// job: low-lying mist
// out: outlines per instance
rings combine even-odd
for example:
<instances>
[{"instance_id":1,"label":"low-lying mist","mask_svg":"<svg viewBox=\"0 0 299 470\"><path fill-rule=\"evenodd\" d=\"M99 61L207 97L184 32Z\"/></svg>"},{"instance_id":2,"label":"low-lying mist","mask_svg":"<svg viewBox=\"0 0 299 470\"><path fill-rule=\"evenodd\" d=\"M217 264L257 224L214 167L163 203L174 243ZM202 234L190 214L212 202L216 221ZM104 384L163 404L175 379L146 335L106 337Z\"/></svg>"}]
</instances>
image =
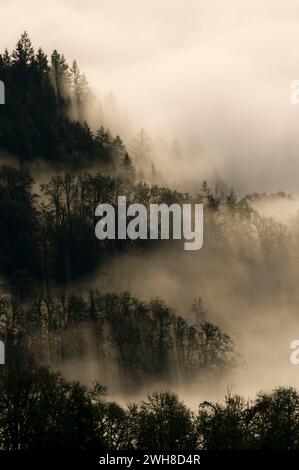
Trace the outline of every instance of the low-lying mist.
<instances>
[{"instance_id":1,"label":"low-lying mist","mask_svg":"<svg viewBox=\"0 0 299 470\"><path fill-rule=\"evenodd\" d=\"M182 191L197 192L204 179L221 188L234 188L238 195L257 192L265 195L251 200L250 205L264 217L255 221L230 220L220 209L216 225L210 225L209 218L205 219L203 250L190 253L170 245L149 252L112 255L96 273L73 283L72 290L84 294L91 288L104 292L129 291L141 299L161 298L192 322L192 302L200 296L206 305L208 320L218 325L232 337L242 358L240 365L223 379L203 378L188 388L176 385L180 395L192 405L202 400L222 397L227 390L248 395L280 385L299 385L298 368L290 363L290 343L299 336L298 314L299 304L299 257L298 188L299 108L290 104L290 84L299 74L297 47L299 31L295 18L299 16L299 4L292 0L275 0L270 9L256 0L222 2L193 1L140 2L135 0L94 2L48 2L47 8L36 13L36 3L30 0L25 3L16 0L12 9L9 3L2 8L2 31L6 43L0 42L1 50L7 45L11 50L26 18L28 31L36 44L45 43L47 52L57 48L63 51L69 61L76 58L89 80L94 94L86 110L86 117L93 131L101 125L109 127L113 135L119 134L128 148L133 137L141 128L145 128L152 140L152 159L161 182ZM99 362L91 351L82 359L68 360L57 364L68 378L79 379L86 383L110 379L109 388L111 394L121 400L117 368L99 371ZM39 184L47 182L53 170L46 165L31 166L37 189ZM267 197L265 193L279 191L291 192L294 197ZM88 351L89 331L83 340ZM139 394L149 393L148 385ZM16 4L19 14L15 15Z\"/></svg>"},{"instance_id":2,"label":"low-lying mist","mask_svg":"<svg viewBox=\"0 0 299 470\"><path fill-rule=\"evenodd\" d=\"M216 324L231 336L241 357L239 366L226 376L220 379L209 375L196 381L186 389L183 384L175 387L188 403L195 406L200 400L219 398L229 391L252 397L258 390L269 390L278 385L288 385L299 386L298 368L290 363L290 342L299 337L298 321L299 296L297 287L299 278L298 249L298 226L291 224L285 233L286 239L277 243L275 232L279 225L270 233L271 219L264 218L265 227L258 227L258 236L250 223L240 226L236 221L230 222L227 228L229 236L217 250L210 241L208 227L203 249L197 252L186 252L181 248L169 245L146 254L135 254L117 256L99 269L97 273L74 286L75 291L85 292L89 288L94 288L104 292L118 290L131 292L140 299L148 300L154 297L160 297L190 321L195 321L191 303L199 297L203 299L206 310L207 320ZM80 367L73 364L64 364L63 369L67 376L73 378L78 374L82 374L82 379L89 381L93 375L93 359L80 362ZM278 202L274 197L273 204L283 204L284 212L288 204L292 213L295 202L282 198ZM117 395L117 386L111 385L110 392ZM148 393L148 384L140 395ZM159 384L151 384L152 388L159 388ZM271 215L275 216L275 210L271 207ZM281 222L278 210L277 219ZM267 203L270 207L271 197Z\"/></svg>"}]
</instances>

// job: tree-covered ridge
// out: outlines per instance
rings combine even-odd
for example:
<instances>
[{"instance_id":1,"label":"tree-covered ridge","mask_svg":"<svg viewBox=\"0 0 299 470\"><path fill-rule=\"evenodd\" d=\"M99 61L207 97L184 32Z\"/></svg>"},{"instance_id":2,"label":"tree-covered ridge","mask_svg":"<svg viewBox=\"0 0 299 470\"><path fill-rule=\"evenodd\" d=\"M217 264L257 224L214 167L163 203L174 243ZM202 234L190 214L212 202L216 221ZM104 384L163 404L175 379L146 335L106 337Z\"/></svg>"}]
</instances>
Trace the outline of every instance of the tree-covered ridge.
<instances>
[{"instance_id":1,"label":"tree-covered ridge","mask_svg":"<svg viewBox=\"0 0 299 470\"><path fill-rule=\"evenodd\" d=\"M133 174L134 170L129 156L122 141L119 136L113 137L110 132L101 126L93 133L85 119L85 110L90 92L85 76L81 74L75 60L71 67L66 63L64 56L55 50L49 59L40 47L36 53L26 31L18 41L15 50L10 54L7 49L0 57L0 79L5 83L6 91L6 105L0 107L0 148L18 158L21 167L27 166L28 162L37 159L41 159L64 168L85 168L92 165L107 167L111 171L124 167Z\"/></svg>"},{"instance_id":2,"label":"tree-covered ridge","mask_svg":"<svg viewBox=\"0 0 299 470\"><path fill-rule=\"evenodd\" d=\"M101 365L106 362L111 367L116 364L121 372L120 388L137 387L145 381L166 380L176 383L180 380L192 380L204 372L224 373L235 365L235 353L231 339L216 326L200 318L200 308L195 323L189 323L160 301L140 302L129 294L122 295L91 292L83 297L71 294L74 281L79 277L93 271L114 254L130 250L144 252L144 247L140 242L132 240L99 242L94 235L94 209L99 202L109 202L115 206L119 192L126 195L129 203L139 199L147 207L150 203L175 202L181 204L192 199L190 195L143 183L134 184L127 179L95 174L81 173L76 175L69 173L52 177L49 182L36 189L28 172L3 165L0 169L0 214L1 224L0 235L3 242L1 249L1 272L8 285L7 299L1 302L1 336L8 347L16 345L20 339L26 355L32 354L40 360L51 364L84 357L88 353ZM207 200L207 207L211 215L216 213L215 197L205 183L199 193L193 200ZM227 196L223 192L222 201L229 211L235 211L235 206L231 194ZM150 250L158 248L149 243L146 249Z\"/></svg>"},{"instance_id":3,"label":"tree-covered ridge","mask_svg":"<svg viewBox=\"0 0 299 470\"><path fill-rule=\"evenodd\" d=\"M39 361L54 364L69 360L82 361L89 357L94 357L99 366L98 375L104 364L109 368L116 364L116 372L121 389L138 388L146 382L156 381L177 383L181 381L188 382L208 371L222 375L237 364L237 357L232 340L216 326L203 319L199 321L189 322L159 299L144 303L133 297L129 293L117 294L102 294L91 290L87 298L74 294L66 296L49 298L43 297L36 298L30 305L17 305L4 298L0 298L0 335L6 342L7 346L22 347L26 354L34 355Z\"/></svg>"},{"instance_id":4,"label":"tree-covered ridge","mask_svg":"<svg viewBox=\"0 0 299 470\"><path fill-rule=\"evenodd\" d=\"M243 251L246 255L243 261L249 273L259 272L261 261L266 268L270 266L274 276L282 277L290 259L290 247L296 244L293 234L284 226L261 215L252 208L247 198L237 200L233 192L226 193L217 189L213 190L204 182L197 194L186 194L164 187L142 183L135 184L125 178L100 174L80 173L76 175L68 173L53 177L39 188L33 185L33 180L27 172L17 170L3 165L0 169L0 269L9 284L10 293L21 301L37 288L49 293L54 285L69 286L82 275L93 272L111 257L118 253L131 251L140 253L165 247L175 250L179 249L173 240L154 241L148 240L110 240L100 241L95 237L94 228L96 222L94 213L98 203L109 203L117 207L117 198L119 194L127 196L127 204L137 201L148 208L150 204L195 203L204 202L204 245L200 253L202 265L211 258L220 263L229 263ZM271 268L278 264L280 269L276 271Z\"/></svg>"}]
</instances>

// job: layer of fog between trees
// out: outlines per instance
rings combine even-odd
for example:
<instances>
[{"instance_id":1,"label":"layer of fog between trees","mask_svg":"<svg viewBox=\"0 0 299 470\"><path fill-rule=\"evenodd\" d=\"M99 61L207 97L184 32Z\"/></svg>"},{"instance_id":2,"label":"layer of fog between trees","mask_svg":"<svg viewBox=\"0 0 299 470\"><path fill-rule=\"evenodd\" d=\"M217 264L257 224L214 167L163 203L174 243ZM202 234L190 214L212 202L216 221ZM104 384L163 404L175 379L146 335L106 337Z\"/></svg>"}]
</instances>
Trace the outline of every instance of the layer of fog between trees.
<instances>
[{"instance_id":1,"label":"layer of fog between trees","mask_svg":"<svg viewBox=\"0 0 299 470\"><path fill-rule=\"evenodd\" d=\"M297 291L298 271L298 226L296 200L284 196L255 195L249 203L253 208L283 224L288 239L280 245L271 239L271 229L264 218L268 254L269 258L266 263L258 245L254 245L255 236L251 225L236 220L228 223L225 229L227 236L217 253L209 252L208 236L214 236L204 228L204 249L197 253L187 253L175 245L156 249L151 253L114 255L94 273L72 283L71 289L76 292L83 292L90 288L108 292L127 290L140 299L148 300L159 296L192 322L192 302L201 297L208 312L208 320L218 325L233 338L242 358L240 365L215 384L212 377L202 377L188 388L174 386L188 403L197 403L199 399L220 397L229 387L232 391L251 395L259 389L268 389L278 385L299 385L295 368L289 362L289 344L296 336L296 319L299 300ZM187 169L178 142L167 148L157 141L151 144L157 153L154 158L156 177L160 184L178 181L178 189L185 188L184 175L189 182L190 160ZM96 359L88 356L52 365L59 367L68 379L78 378L87 383L94 379L102 380L95 365ZM45 163L34 163L31 168L35 181L34 189L38 191L39 185L48 182L54 170ZM90 104L83 111L94 129L96 98L89 96ZM216 184L227 190L230 183L215 172L210 184L212 193ZM112 97L107 105L110 122L119 119ZM193 181L189 192L198 191L206 174L198 171L198 181ZM175 149L176 159L159 160L165 151L171 156ZM160 385L153 383L140 391L141 395ZM110 376L111 393L121 399L114 387ZM11 160L11 156L3 153L3 161ZM150 183L154 177L151 172L147 176ZM70 116L78 118L73 108Z\"/></svg>"},{"instance_id":2,"label":"layer of fog between trees","mask_svg":"<svg viewBox=\"0 0 299 470\"><path fill-rule=\"evenodd\" d=\"M299 300L297 290L298 262L296 253L298 249L296 238L298 231L297 226L293 234L293 244L287 248L289 259L285 260L285 254L270 248L270 256L274 261L267 268L257 258L259 250L234 237L233 258L224 262L210 253L205 256L201 253L184 253L181 248L160 249L157 253L144 255L121 255L99 270L95 275L75 287L84 290L87 284L96 287L105 285L108 290L114 290L116 286L122 290L128 290L140 298L149 299L154 296L159 296L175 307L187 317L192 318L192 299L201 295L209 312L209 319L224 328L233 338L237 349L242 355L241 366L215 383L211 377L207 381L202 378L186 390L184 386L175 388L186 401L196 406L199 396L203 398L219 398L228 390L252 396L257 390L264 389L268 390L282 383L286 385L299 385L295 366L290 363L290 342L297 337L296 330ZM77 364L67 364L65 370L73 379L78 373ZM82 361L82 377L87 377L85 366L93 372L93 363ZM283 271L282 278L276 279L274 269ZM250 266L250 258L255 256L256 266L252 270ZM220 250L226 251L227 247L223 245ZM274 281L269 287L269 278ZM247 227L243 227L246 236ZM239 231L239 227L234 228Z\"/></svg>"}]
</instances>

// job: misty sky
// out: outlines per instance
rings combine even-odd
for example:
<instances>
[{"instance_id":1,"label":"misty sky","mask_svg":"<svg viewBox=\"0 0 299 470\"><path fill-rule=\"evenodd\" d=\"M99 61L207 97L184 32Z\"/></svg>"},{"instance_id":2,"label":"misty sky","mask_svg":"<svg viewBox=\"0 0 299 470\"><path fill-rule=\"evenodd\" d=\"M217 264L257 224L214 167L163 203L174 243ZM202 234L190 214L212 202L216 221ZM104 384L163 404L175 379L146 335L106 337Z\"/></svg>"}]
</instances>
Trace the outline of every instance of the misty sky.
<instances>
[{"instance_id":1,"label":"misty sky","mask_svg":"<svg viewBox=\"0 0 299 470\"><path fill-rule=\"evenodd\" d=\"M49 53L55 48L64 53L69 63L75 57L100 99L112 89L121 106L125 107L136 127L145 127L154 137L161 135L170 140L175 136L179 139L191 173L201 172L199 179L214 171L229 184L246 191L279 190L298 192L297 183L299 172L299 107L290 104L290 82L299 78L299 2L290 0L272 0L268 2L253 0L80 0L55 1L11 0L1 4L1 28L0 47L12 49L22 31L27 29L36 48L40 45Z\"/></svg>"}]
</instances>

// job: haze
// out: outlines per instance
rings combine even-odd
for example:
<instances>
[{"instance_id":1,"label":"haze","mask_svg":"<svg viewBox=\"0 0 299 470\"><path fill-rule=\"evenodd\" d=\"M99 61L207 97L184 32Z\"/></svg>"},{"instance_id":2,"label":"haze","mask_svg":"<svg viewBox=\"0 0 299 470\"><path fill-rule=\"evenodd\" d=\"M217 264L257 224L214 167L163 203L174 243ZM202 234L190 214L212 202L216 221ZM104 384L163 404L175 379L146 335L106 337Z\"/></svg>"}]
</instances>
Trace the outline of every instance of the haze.
<instances>
[{"instance_id":1,"label":"haze","mask_svg":"<svg viewBox=\"0 0 299 470\"><path fill-rule=\"evenodd\" d=\"M188 174L187 166L193 178L217 177L240 191L294 191L297 187L297 173L299 169L298 147L299 107L290 104L290 82L299 78L299 54L296 47L299 42L299 3L291 0L272 0L271 5L252 0L235 1L179 0L148 1L142 0L103 0L27 1L13 0L1 6L1 32L0 47L12 49L23 29L28 31L36 48L40 45L49 53L56 47L71 62L75 57L97 95L102 99L112 89L121 108L126 109L136 130L144 126L155 140L160 136L170 142L175 138L179 139L185 161L184 174Z\"/></svg>"},{"instance_id":2,"label":"haze","mask_svg":"<svg viewBox=\"0 0 299 470\"><path fill-rule=\"evenodd\" d=\"M11 0L1 6L1 29L0 48L11 50L22 32L27 30L36 49L40 46L50 55L54 48L64 54L69 64L75 58L102 104L112 89L118 104L118 113L122 113L125 125L120 126L116 119L112 122L113 132L119 132L126 142L141 128L145 128L155 141L157 163L168 184L191 191L205 179L211 184L221 182L236 189L238 193L283 191L295 194L294 200L260 200L255 206L260 212L292 227L298 214L299 134L299 105L293 106L290 100L291 82L299 77L299 2L291 0L274 0L263 4L256 0L150 0L72 0L32 1ZM297 369L289 364L290 342L297 338L298 284L298 243L288 249L294 256L294 265L289 266L279 252L271 254L277 269L264 267L264 260L254 246L234 240L234 257L227 265L209 255L206 260L184 253L142 257L123 257L104 267L92 280L93 287L101 288L103 275L112 277L111 288L128 289L141 298L160 296L172 305L186 312L198 294L206 301L214 321L235 337L237 348L243 355L245 364L219 387L209 388L206 399L213 393L223 395L228 384L234 386L234 391L250 394L279 385L299 384ZM283 284L279 275L275 292L270 290L268 281L283 269L286 274ZM179 140L182 159L172 159L171 146L174 139ZM78 363L64 366L71 379L78 377ZM199 383L189 396L198 400ZM252 267L251 259L260 260L260 269ZM293 235L298 241L299 228Z\"/></svg>"}]
</instances>

